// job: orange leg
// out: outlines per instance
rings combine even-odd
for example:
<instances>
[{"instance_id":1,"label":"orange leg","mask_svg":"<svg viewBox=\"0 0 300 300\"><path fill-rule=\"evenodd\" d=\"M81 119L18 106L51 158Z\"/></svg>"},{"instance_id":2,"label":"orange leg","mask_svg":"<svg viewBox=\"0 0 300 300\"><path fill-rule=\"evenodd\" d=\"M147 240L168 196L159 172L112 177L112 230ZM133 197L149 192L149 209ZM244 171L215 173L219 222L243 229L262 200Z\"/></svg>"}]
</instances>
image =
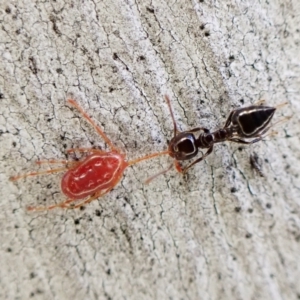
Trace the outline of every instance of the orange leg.
<instances>
[{"instance_id":1,"label":"orange leg","mask_svg":"<svg viewBox=\"0 0 300 300\"><path fill-rule=\"evenodd\" d=\"M128 161L128 166L130 166L138 163L142 161L150 159L156 157L169 154L171 153L167 150L166 151L158 152L150 154L134 160Z\"/></svg>"},{"instance_id":2,"label":"orange leg","mask_svg":"<svg viewBox=\"0 0 300 300\"><path fill-rule=\"evenodd\" d=\"M38 207L32 206L27 207L27 210L30 211L42 211L51 210L56 208L60 208L73 209L79 208L87 204L100 197L101 197L110 192L119 181L121 179L121 175L120 177L116 183L110 188L104 191L102 191L98 192L79 203L75 204L73 204L73 202L77 202L79 200L69 199L68 199L57 204L52 205L48 206L42 206Z\"/></svg>"},{"instance_id":3,"label":"orange leg","mask_svg":"<svg viewBox=\"0 0 300 300\"><path fill-rule=\"evenodd\" d=\"M96 195L91 196L85 200L75 205L63 206L63 208L74 209L79 208L87 204L88 204L98 198L103 196L109 192L113 189L113 187L109 189L108 190L101 194L101 192L94 194Z\"/></svg>"},{"instance_id":4,"label":"orange leg","mask_svg":"<svg viewBox=\"0 0 300 300\"><path fill-rule=\"evenodd\" d=\"M48 170L36 172L33 172L21 175L9 177L10 181L15 181L20 179L23 178L35 176L46 174L48 174L60 172L68 170L68 168L66 167L62 168L60 168Z\"/></svg>"},{"instance_id":5,"label":"orange leg","mask_svg":"<svg viewBox=\"0 0 300 300\"><path fill-rule=\"evenodd\" d=\"M42 206L38 207L32 206L28 206L27 209L29 211L39 211L52 210L52 209L60 207L61 208L66 207L66 203L67 204L71 203L77 200L72 199L69 199L67 200L66 200L57 204L49 206Z\"/></svg>"},{"instance_id":6,"label":"orange leg","mask_svg":"<svg viewBox=\"0 0 300 300\"><path fill-rule=\"evenodd\" d=\"M67 165L71 164L75 164L79 163L75 161L61 160L56 160L53 159L49 160L39 160L35 162L35 163L39 165L44 164L62 164Z\"/></svg>"},{"instance_id":7,"label":"orange leg","mask_svg":"<svg viewBox=\"0 0 300 300\"><path fill-rule=\"evenodd\" d=\"M68 99L67 102L68 103L77 109L88 122L89 123L90 123L97 132L104 140L109 147L110 147L112 151L120 152L118 148L116 147L102 130L88 115L77 103L76 101L72 99Z\"/></svg>"},{"instance_id":8,"label":"orange leg","mask_svg":"<svg viewBox=\"0 0 300 300\"><path fill-rule=\"evenodd\" d=\"M157 177L166 173L173 168L173 164L171 164L167 169L163 170L160 172L148 178L148 179L143 183L148 184Z\"/></svg>"},{"instance_id":9,"label":"orange leg","mask_svg":"<svg viewBox=\"0 0 300 300\"><path fill-rule=\"evenodd\" d=\"M82 153L86 152L93 153L97 153L102 154L107 153L107 151L99 150L99 149L83 148L70 148L72 149L68 149L67 151L68 155L69 153L73 153L77 152Z\"/></svg>"}]
</instances>

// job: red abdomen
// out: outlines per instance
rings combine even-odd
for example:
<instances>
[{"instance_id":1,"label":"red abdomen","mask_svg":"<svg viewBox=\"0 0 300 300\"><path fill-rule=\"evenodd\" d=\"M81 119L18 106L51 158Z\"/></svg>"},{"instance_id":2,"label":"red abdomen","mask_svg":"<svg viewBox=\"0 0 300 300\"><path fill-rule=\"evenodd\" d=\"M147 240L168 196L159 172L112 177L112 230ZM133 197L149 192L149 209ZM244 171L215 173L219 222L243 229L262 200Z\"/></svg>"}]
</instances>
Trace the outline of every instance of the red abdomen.
<instances>
[{"instance_id":1,"label":"red abdomen","mask_svg":"<svg viewBox=\"0 0 300 300\"><path fill-rule=\"evenodd\" d=\"M71 199L78 200L84 198L102 190L104 191L115 186L119 181L125 169L129 165L124 161L124 157L122 154L106 152L102 152L100 153L95 153L88 156L75 167L66 172L62 178L61 185L62 192Z\"/></svg>"}]
</instances>

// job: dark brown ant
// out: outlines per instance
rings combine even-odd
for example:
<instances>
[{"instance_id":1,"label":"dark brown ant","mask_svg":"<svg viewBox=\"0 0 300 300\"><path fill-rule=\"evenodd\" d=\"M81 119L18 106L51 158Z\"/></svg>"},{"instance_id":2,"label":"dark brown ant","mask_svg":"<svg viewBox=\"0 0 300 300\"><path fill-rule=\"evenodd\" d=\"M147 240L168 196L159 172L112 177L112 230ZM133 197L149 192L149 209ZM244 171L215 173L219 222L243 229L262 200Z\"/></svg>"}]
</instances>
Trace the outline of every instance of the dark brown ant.
<instances>
[{"instance_id":1,"label":"dark brown ant","mask_svg":"<svg viewBox=\"0 0 300 300\"><path fill-rule=\"evenodd\" d=\"M165 94L165 99L168 105L173 123L174 131L174 135L169 143L167 151L164 151L164 154L168 154L175 159L174 162L177 171L181 173L186 173L188 169L197 163L205 159L212 152L214 144L226 141L230 141L242 144L253 144L265 138L267 131L275 124L269 125L277 108L286 104L286 103L281 104L276 107L264 106L259 104L233 110L229 115L225 124L224 127L213 132L203 127L198 127L190 130L179 132L174 115L172 110L170 98ZM182 169L179 161L189 160L198 155L198 149L208 149L206 153ZM171 169L173 164L166 169L147 179L144 183L148 183L158 176L165 173ZM194 132L203 131L196 139ZM162 154L161 153L152 154L151 158ZM287 117L278 122L290 119Z\"/></svg>"},{"instance_id":2,"label":"dark brown ant","mask_svg":"<svg viewBox=\"0 0 300 300\"><path fill-rule=\"evenodd\" d=\"M178 171L184 173L195 164L203 160L212 152L214 144L226 141L230 141L243 144L252 144L261 140L265 137L264 135L271 127L270 122L275 112L276 108L267 106L257 105L253 105L246 107L233 110L229 115L225 124L224 127L213 132L210 132L207 128L201 127L194 128L190 130L179 132L173 113L169 97L165 94L165 98L168 104L174 127L174 135L169 144L168 150L171 157L175 158L175 164ZM208 148L207 152L184 168L182 170L177 161L189 160L197 156L199 147L201 149ZM196 139L194 132L203 131Z\"/></svg>"}]
</instances>

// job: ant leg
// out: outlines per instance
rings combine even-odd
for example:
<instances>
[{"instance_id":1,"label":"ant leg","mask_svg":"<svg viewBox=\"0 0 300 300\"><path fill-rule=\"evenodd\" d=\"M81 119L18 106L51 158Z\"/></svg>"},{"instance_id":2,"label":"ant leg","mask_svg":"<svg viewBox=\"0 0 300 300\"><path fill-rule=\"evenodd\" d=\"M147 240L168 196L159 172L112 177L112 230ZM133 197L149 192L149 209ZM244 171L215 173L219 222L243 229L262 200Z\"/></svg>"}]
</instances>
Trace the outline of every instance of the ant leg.
<instances>
[{"instance_id":1,"label":"ant leg","mask_svg":"<svg viewBox=\"0 0 300 300\"><path fill-rule=\"evenodd\" d=\"M261 105L265 104L266 101L263 99L261 99L257 101L252 105L255 106L263 106Z\"/></svg>"},{"instance_id":2,"label":"ant leg","mask_svg":"<svg viewBox=\"0 0 300 300\"><path fill-rule=\"evenodd\" d=\"M194 128L190 130L185 131L187 132L191 132L190 133L196 132L202 130L203 130L205 134L210 133L210 130L207 129L202 127L196 127L198 128Z\"/></svg>"},{"instance_id":3,"label":"ant leg","mask_svg":"<svg viewBox=\"0 0 300 300\"><path fill-rule=\"evenodd\" d=\"M177 135L179 131L177 127L176 121L172 110L171 103L170 99L168 95L164 95L166 101L169 108L170 114L173 122L174 130L174 136L176 136Z\"/></svg>"},{"instance_id":4,"label":"ant leg","mask_svg":"<svg viewBox=\"0 0 300 300\"><path fill-rule=\"evenodd\" d=\"M250 141L246 141L238 138L231 138L227 140L233 142L234 142L242 144L252 144L257 142L263 139L264 137L261 136L255 139Z\"/></svg>"},{"instance_id":5,"label":"ant leg","mask_svg":"<svg viewBox=\"0 0 300 300\"><path fill-rule=\"evenodd\" d=\"M227 119L223 128L225 128L229 127L230 123L231 123L231 119L233 114L236 110L232 110L234 111L231 111Z\"/></svg>"},{"instance_id":6,"label":"ant leg","mask_svg":"<svg viewBox=\"0 0 300 300\"><path fill-rule=\"evenodd\" d=\"M23 178L35 176L46 174L48 174L60 172L65 171L69 169L68 167L64 167L64 168L53 169L42 171L37 172L33 172L21 175L15 176L10 177L9 180L11 181L15 181L20 179Z\"/></svg>"},{"instance_id":7,"label":"ant leg","mask_svg":"<svg viewBox=\"0 0 300 300\"><path fill-rule=\"evenodd\" d=\"M187 172L187 170L191 168L194 165L203 160L209 155L212 153L213 147L212 145L204 155L193 162L186 167L182 169L182 172L183 174Z\"/></svg>"},{"instance_id":8,"label":"ant leg","mask_svg":"<svg viewBox=\"0 0 300 300\"><path fill-rule=\"evenodd\" d=\"M91 119L88 115L79 105L76 101L72 99L68 99L67 102L69 104L76 108L86 120L90 123L100 136L104 139L105 143L109 146L111 150L116 152L120 152L117 147L115 147L113 143L111 141L98 125Z\"/></svg>"},{"instance_id":9,"label":"ant leg","mask_svg":"<svg viewBox=\"0 0 300 300\"><path fill-rule=\"evenodd\" d=\"M288 103L289 102L284 102L282 103L281 103L275 106L276 109L281 108L283 106L287 105Z\"/></svg>"}]
</instances>

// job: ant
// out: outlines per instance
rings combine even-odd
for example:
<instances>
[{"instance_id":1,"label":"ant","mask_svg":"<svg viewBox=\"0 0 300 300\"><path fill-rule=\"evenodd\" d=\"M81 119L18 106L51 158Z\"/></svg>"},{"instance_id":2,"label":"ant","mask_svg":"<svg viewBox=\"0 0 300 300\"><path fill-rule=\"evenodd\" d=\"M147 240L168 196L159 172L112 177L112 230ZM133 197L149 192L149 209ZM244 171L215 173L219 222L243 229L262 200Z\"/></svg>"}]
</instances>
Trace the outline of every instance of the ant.
<instances>
[{"instance_id":1,"label":"ant","mask_svg":"<svg viewBox=\"0 0 300 300\"><path fill-rule=\"evenodd\" d=\"M36 164L64 164L65 167L43 171L30 173L17 176L9 177L12 182L27 177L66 171L61 180L61 189L63 193L67 198L65 201L49 206L36 207L32 206L27 207L27 211L38 211L51 210L55 208L78 208L93 201L99 197L103 196L112 190L118 183L121 179L126 168L145 160L162 155L169 154L168 150L147 155L137 159L129 161L126 160L126 156L121 150L116 147L101 129L73 99L68 99L67 103L77 109L80 113L92 126L110 148L110 151L104 151L95 149L81 148L76 148L67 150L67 154L76 152L83 153L89 153L86 157L79 161L59 160L37 161Z\"/></svg>"},{"instance_id":2,"label":"ant","mask_svg":"<svg viewBox=\"0 0 300 300\"><path fill-rule=\"evenodd\" d=\"M180 132L177 127L176 121L172 110L170 98L165 94L165 99L168 105L174 128L174 135L168 145L169 155L175 159L175 166L178 172L185 173L193 166L199 162L205 159L208 155L212 153L214 144L226 141L230 141L243 144L252 144L261 140L265 137L265 133L271 128L270 122L275 112L276 108L287 103L284 103L275 107L257 105L253 105L246 107L233 110L229 115L225 123L224 127L213 132L208 129L203 127L199 127L189 130ZM179 161L189 160L197 156L199 147L201 149L208 149L206 153L188 165L184 168L181 168ZM163 174L170 170L172 166L169 167L169 168L153 176L145 182L148 183L159 175ZM203 131L196 139L194 132Z\"/></svg>"}]
</instances>

